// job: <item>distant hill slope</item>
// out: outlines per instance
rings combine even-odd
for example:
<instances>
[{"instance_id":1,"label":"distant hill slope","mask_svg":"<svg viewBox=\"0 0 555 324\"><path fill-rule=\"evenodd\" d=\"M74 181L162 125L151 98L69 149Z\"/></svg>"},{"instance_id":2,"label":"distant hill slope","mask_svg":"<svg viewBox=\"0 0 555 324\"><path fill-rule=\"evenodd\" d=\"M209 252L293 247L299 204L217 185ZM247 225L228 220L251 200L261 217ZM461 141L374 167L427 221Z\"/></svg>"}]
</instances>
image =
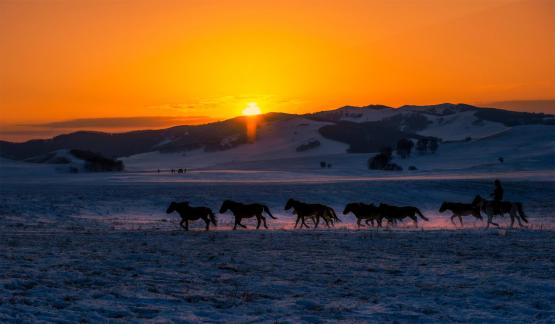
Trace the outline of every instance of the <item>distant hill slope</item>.
<instances>
[{"instance_id":1,"label":"distant hill slope","mask_svg":"<svg viewBox=\"0 0 555 324\"><path fill-rule=\"evenodd\" d=\"M279 113L271 113L259 116L258 132L260 136L257 141L267 141L269 148L281 154L313 154L319 151L325 152L329 145L334 152L339 147L350 152L372 152L385 145L394 145L398 139L405 137L416 139L425 136L437 137L446 140L461 140L467 138L480 138L493 135L506 130L515 125L530 125L537 124L554 125L555 119L552 115L517 112L488 108L480 108L463 104L441 104L429 106L404 106L397 109L385 106L347 107L310 114L298 115ZM198 126L180 126L159 130L148 130L114 134L98 132L77 132L44 140L33 140L22 143L15 143L0 141L0 157L21 160L43 155L53 151L64 149L77 149L97 152L108 157L123 157L152 152L170 153L175 152L223 152L229 150L238 150L243 147L252 148L252 144L248 144L245 126L245 117L238 117L227 120ZM297 134L287 144L271 137L292 135ZM280 130L264 132L264 128L273 129L279 124ZM337 147L334 143L344 143ZM282 143L277 146L271 143ZM308 127L298 126L303 124Z\"/></svg>"},{"instance_id":2,"label":"distant hill slope","mask_svg":"<svg viewBox=\"0 0 555 324\"><path fill-rule=\"evenodd\" d=\"M44 140L33 140L22 143L13 143L0 141L0 156L11 159L20 160L62 149L78 149L94 151L110 157L120 157L153 151L170 152L203 148L208 151L213 150L224 150L246 142L246 135L244 127L244 116L223 121L204 125L192 126L180 126L159 130L150 130L111 134L100 132L77 132ZM268 114L267 119L273 120L285 114ZM233 138L233 140L221 141L227 138Z\"/></svg>"}]
</instances>

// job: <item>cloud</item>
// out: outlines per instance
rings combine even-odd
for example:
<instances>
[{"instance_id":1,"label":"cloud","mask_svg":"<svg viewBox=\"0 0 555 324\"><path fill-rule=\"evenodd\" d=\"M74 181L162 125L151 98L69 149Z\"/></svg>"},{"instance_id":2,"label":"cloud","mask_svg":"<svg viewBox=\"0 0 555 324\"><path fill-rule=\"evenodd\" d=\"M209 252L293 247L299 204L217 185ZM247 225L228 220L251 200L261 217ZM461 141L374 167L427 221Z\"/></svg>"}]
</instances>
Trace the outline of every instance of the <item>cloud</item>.
<instances>
[{"instance_id":1,"label":"cloud","mask_svg":"<svg viewBox=\"0 0 555 324\"><path fill-rule=\"evenodd\" d=\"M555 114L555 99L548 99L546 100L515 100L505 101L489 102L480 104L478 105L482 106L505 109L517 111L532 112L540 112L552 114Z\"/></svg>"},{"instance_id":2,"label":"cloud","mask_svg":"<svg viewBox=\"0 0 555 324\"><path fill-rule=\"evenodd\" d=\"M118 129L123 128L127 129L136 128L154 128L167 127L179 125L191 125L208 123L216 120L210 117L204 116L176 117L154 116L156 117L124 117L102 118L92 118L76 119L39 124L25 125L19 125L22 126L39 128L58 129L72 129L77 128L100 129Z\"/></svg>"},{"instance_id":3,"label":"cloud","mask_svg":"<svg viewBox=\"0 0 555 324\"><path fill-rule=\"evenodd\" d=\"M4 125L0 125L0 139L4 140L22 142L34 138L48 138L65 133L83 130L92 131L117 132L123 132L136 130L159 129L182 125L195 125L213 122L218 120L205 116L171 117L160 116L148 117L140 116L138 117L91 118L68 120L37 124Z\"/></svg>"},{"instance_id":4,"label":"cloud","mask_svg":"<svg viewBox=\"0 0 555 324\"><path fill-rule=\"evenodd\" d=\"M269 94L247 94L245 95L234 95L206 98L202 98L186 103L175 103L149 106L150 109L161 111L172 111L182 113L192 113L222 117L227 118L234 117L234 114L242 110L241 105L245 106L249 102L257 102L262 108L264 112L277 111L285 111L296 110L301 105L307 102L298 98L281 97Z\"/></svg>"}]
</instances>

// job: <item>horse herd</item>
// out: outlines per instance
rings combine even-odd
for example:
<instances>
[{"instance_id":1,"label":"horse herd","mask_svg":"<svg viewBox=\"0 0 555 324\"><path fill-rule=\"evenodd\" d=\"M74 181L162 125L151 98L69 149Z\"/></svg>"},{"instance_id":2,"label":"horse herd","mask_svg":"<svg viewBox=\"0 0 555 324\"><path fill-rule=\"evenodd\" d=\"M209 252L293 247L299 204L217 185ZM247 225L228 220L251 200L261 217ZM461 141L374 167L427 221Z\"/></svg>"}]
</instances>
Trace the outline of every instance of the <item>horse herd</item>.
<instances>
[{"instance_id":1,"label":"horse herd","mask_svg":"<svg viewBox=\"0 0 555 324\"><path fill-rule=\"evenodd\" d=\"M504 216L505 212L511 216L511 229L516 219L521 227L525 226L520 221L528 222L520 202L492 201L476 196L471 204L450 202L443 202L438 212L442 213L448 210L452 212L451 221L455 225L454 219L458 218L462 227L463 225L462 216L471 216L482 220L481 211L487 215L487 228L491 225L500 226L492 221L494 216ZM417 228L418 217L425 221L429 220L418 208L411 206L395 206L382 203L378 205L356 202L347 204L343 211L344 216L351 213L356 217L358 226L370 226L382 227L384 221L393 226L407 218L411 219ZM306 221L311 220L315 229L322 220L329 228L337 222L341 222L334 209L323 204L306 203L290 198L285 205L284 210L291 210L296 217L295 228L300 224L300 228L310 228ZM239 226L245 228L247 227L240 222L244 219L257 218L257 230L262 225L268 228L264 213L273 219L277 219L272 214L266 205L257 203L247 204L225 199L220 208L219 213L223 214L230 210L234 217L233 231ZM189 222L201 219L206 223L205 229L209 231L210 223L217 227L217 220L213 211L207 207L191 207L188 202L172 202L166 210L168 214L176 211L181 217L180 227L189 231Z\"/></svg>"}]
</instances>

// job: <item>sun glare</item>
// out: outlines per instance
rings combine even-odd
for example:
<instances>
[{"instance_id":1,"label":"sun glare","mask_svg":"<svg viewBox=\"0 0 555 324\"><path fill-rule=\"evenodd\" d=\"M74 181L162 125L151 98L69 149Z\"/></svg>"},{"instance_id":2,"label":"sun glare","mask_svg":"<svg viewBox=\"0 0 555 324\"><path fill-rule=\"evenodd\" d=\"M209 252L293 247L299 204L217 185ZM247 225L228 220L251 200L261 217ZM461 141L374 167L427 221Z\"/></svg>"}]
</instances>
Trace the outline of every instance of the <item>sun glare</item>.
<instances>
[{"instance_id":1,"label":"sun glare","mask_svg":"<svg viewBox=\"0 0 555 324\"><path fill-rule=\"evenodd\" d=\"M242 114L245 116L251 116L258 115L262 112L261 111L256 102L251 102L249 103L248 103L246 108L242 111Z\"/></svg>"}]
</instances>

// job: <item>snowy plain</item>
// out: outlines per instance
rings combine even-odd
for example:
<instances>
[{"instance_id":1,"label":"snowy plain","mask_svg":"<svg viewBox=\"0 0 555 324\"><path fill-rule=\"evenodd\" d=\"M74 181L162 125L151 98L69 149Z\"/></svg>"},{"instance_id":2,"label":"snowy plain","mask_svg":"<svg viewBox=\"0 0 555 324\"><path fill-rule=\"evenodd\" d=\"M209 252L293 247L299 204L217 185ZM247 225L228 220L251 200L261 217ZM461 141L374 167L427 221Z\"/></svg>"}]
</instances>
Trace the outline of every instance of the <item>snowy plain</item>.
<instances>
[{"instance_id":1,"label":"snowy plain","mask_svg":"<svg viewBox=\"0 0 555 324\"><path fill-rule=\"evenodd\" d=\"M269 138L264 146L249 146L225 153L194 153L186 155L163 155L156 153L126 158L127 173L70 174L53 165L42 165L0 160L0 322L56 321L61 322L260 322L555 322L555 145L555 134L546 126L521 126L476 140L443 144L436 155L416 155L407 160L395 160L405 167L415 164L420 170L392 173L366 170L367 154L344 154L345 145L333 142L305 155L290 152L297 144L318 135L311 130L299 140ZM164 213L169 202L188 200L194 206L206 205L217 212L223 199L266 203L278 220L268 219L271 229L255 231L253 221L246 221L248 230L231 231L231 214L218 214L218 227L208 233L196 222L188 234L178 229L178 215ZM499 219L502 229L484 230L482 221L465 219L464 228L449 221L450 214L437 212L443 201L470 202L476 193L487 197L496 177L504 183L506 199L521 201L530 221L526 228L508 229L508 219ZM414 229L409 222L395 228L375 229L355 227L354 216L341 214L346 203L357 201L417 206L431 220ZM294 216L282 209L288 198L324 203L334 207L342 221L332 229L324 228L304 230L293 229ZM155 171L163 161L167 167L194 166L185 176ZM332 169L319 169L321 159L333 163ZM266 130L282 134L280 128ZM496 160L504 155L505 164Z\"/></svg>"}]
</instances>

